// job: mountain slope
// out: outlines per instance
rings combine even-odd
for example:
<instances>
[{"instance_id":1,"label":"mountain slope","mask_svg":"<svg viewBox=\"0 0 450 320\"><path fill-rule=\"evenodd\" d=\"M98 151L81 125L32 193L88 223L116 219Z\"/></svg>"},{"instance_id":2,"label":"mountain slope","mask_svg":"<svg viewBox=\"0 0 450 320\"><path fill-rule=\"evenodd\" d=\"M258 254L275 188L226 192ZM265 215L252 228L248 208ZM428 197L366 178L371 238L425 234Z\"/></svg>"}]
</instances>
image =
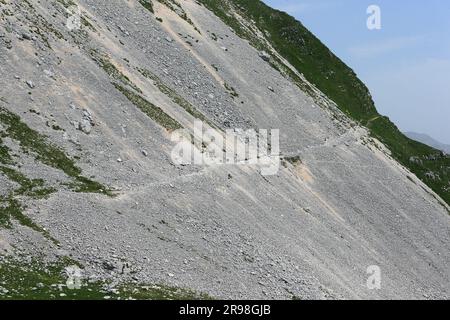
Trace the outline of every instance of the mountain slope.
<instances>
[{"instance_id":1,"label":"mountain slope","mask_svg":"<svg viewBox=\"0 0 450 320\"><path fill-rule=\"evenodd\" d=\"M58 298L62 292L68 296L128 298L135 291L140 298L168 297L259 298L263 299L444 298L449 296L450 229L448 207L429 187L389 155L389 151L364 128L342 111L265 40L256 28L253 41L246 41L248 30L232 32L220 12L212 11L196 1L52 0L4 1L0 1L0 119L1 203L0 212L0 294L6 298L23 297ZM261 166L249 163L212 166L178 164L170 157L176 144L171 135L174 129L186 128L186 136L194 136L193 124L196 119L223 133L228 129L279 129L282 160L278 173L264 177ZM366 286L368 266L378 265L382 273L382 290L371 290ZM70 291L64 281L75 267L82 269L82 290ZM66 24L74 12L67 9L78 3L82 17L80 29L69 30ZM206 144L190 143L195 152L205 153ZM273 56L270 60L260 52L263 48ZM265 46L254 49L257 40ZM232 7L225 14L235 16Z\"/></svg>"},{"instance_id":2,"label":"mountain slope","mask_svg":"<svg viewBox=\"0 0 450 320\"><path fill-rule=\"evenodd\" d=\"M425 146L407 137L387 118L378 114L371 96L367 88L357 77L353 70L348 67L299 22L292 17L285 13L271 8L259 0L200 0L241 36L249 40L257 49L270 51L269 45L288 62L311 83L333 100L339 108L353 119L371 130L371 135L385 144L391 151L393 157L409 169L428 185L450 205L450 156L446 155L431 147ZM429 178L438 175L439 179ZM254 30L261 30L260 35ZM278 59L274 56L275 64ZM413 160L420 159L420 163Z\"/></svg>"}]
</instances>

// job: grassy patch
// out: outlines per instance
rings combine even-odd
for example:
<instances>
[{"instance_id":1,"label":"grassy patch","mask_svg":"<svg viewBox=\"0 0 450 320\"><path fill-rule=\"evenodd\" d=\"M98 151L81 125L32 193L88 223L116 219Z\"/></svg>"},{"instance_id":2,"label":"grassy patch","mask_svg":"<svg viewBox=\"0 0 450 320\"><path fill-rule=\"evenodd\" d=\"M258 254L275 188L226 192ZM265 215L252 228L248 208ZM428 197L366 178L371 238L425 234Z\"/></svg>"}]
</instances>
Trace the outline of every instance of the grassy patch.
<instances>
[{"instance_id":1,"label":"grassy patch","mask_svg":"<svg viewBox=\"0 0 450 320\"><path fill-rule=\"evenodd\" d=\"M56 241L41 227L35 223L27 216L23 214L23 209L20 203L15 199L11 196L5 198L0 197L0 226L6 228L12 228L11 219L15 219L17 221L22 225L30 228L35 231L40 233L50 240L56 243Z\"/></svg>"},{"instance_id":2,"label":"grassy patch","mask_svg":"<svg viewBox=\"0 0 450 320\"><path fill-rule=\"evenodd\" d=\"M0 166L0 172L4 175L10 180L17 183L21 186L13 192L16 195L21 195L30 197L35 198L43 198L56 191L54 188L45 187L44 180L40 179L30 179L18 171L9 167Z\"/></svg>"},{"instance_id":3,"label":"grassy patch","mask_svg":"<svg viewBox=\"0 0 450 320\"><path fill-rule=\"evenodd\" d=\"M67 175L75 180L79 184L84 184L84 189L93 192L107 194L107 188L82 176L81 171L75 164L74 160L70 159L60 148L48 142L45 136L27 126L19 117L3 107L0 107L0 123L5 127L4 134L10 138L16 140L20 145L24 153L32 153L36 160L54 168L62 171ZM21 176L16 176L19 180ZM5 152L4 146L2 151Z\"/></svg>"},{"instance_id":4,"label":"grassy patch","mask_svg":"<svg viewBox=\"0 0 450 320\"><path fill-rule=\"evenodd\" d=\"M81 280L81 287L78 289L69 289L66 284L67 280L66 267L72 265L79 265L70 259L63 259L55 263L47 265L45 265L35 260L30 263L25 264L17 261L0 261L0 300L74 300L78 299L89 300L120 299L157 300L177 300L210 299L207 295L196 293L190 290L183 289L162 285L149 285L123 284L116 287L115 293L108 292L107 287L108 284L102 281L96 281L92 282Z\"/></svg>"},{"instance_id":5,"label":"grassy patch","mask_svg":"<svg viewBox=\"0 0 450 320\"><path fill-rule=\"evenodd\" d=\"M0 163L5 164L10 164L12 163L12 159L9 153L9 151L10 151L8 147L3 145L3 142L1 138L0 139Z\"/></svg>"},{"instance_id":6,"label":"grassy patch","mask_svg":"<svg viewBox=\"0 0 450 320\"><path fill-rule=\"evenodd\" d=\"M76 6L76 3L74 1L70 0L58 0L56 1L60 3L66 8L68 8L72 6Z\"/></svg>"},{"instance_id":7,"label":"grassy patch","mask_svg":"<svg viewBox=\"0 0 450 320\"><path fill-rule=\"evenodd\" d=\"M81 174L81 170L75 166L74 162L66 156L64 152L55 146L47 142L45 137L27 126L24 122L21 121L19 116L16 115L4 108L0 107L0 122L6 127L5 132L7 136L19 142L22 149L25 153L32 152L36 154L36 159L41 162L52 167L59 169L65 172L68 176L75 177Z\"/></svg>"},{"instance_id":8,"label":"grassy patch","mask_svg":"<svg viewBox=\"0 0 450 320\"><path fill-rule=\"evenodd\" d=\"M120 91L125 97L143 112L153 120L168 130L174 130L182 128L182 127L178 122L168 115L160 108L156 106L132 91L125 88L119 84L115 83L116 89Z\"/></svg>"},{"instance_id":9,"label":"grassy patch","mask_svg":"<svg viewBox=\"0 0 450 320\"><path fill-rule=\"evenodd\" d=\"M209 119L194 107L194 106L181 96L174 90L163 83L160 78L148 70L141 68L136 69L146 78L152 80L152 82L162 93L166 95L175 103L181 107L187 112L195 118L207 123L212 127L216 127Z\"/></svg>"},{"instance_id":10,"label":"grassy patch","mask_svg":"<svg viewBox=\"0 0 450 320\"><path fill-rule=\"evenodd\" d=\"M94 49L90 49L90 55L99 66L113 79L131 87L137 92L142 93L141 89L134 85L130 79L119 70L117 68L109 59L107 55L101 53Z\"/></svg>"},{"instance_id":11,"label":"grassy patch","mask_svg":"<svg viewBox=\"0 0 450 320\"><path fill-rule=\"evenodd\" d=\"M129 285L122 285L119 290L121 296L129 296L134 299L141 300L211 300L211 297L205 294L201 294L194 291L188 289L184 289L162 285L141 286Z\"/></svg>"},{"instance_id":12,"label":"grassy patch","mask_svg":"<svg viewBox=\"0 0 450 320\"><path fill-rule=\"evenodd\" d=\"M48 232L34 222L27 216L23 213L24 207L19 201L20 197L25 197L35 199L42 199L57 191L55 187L46 185L44 179L31 179L13 167L16 163L10 153L10 149L4 145L3 138L7 137L16 141L20 146L23 153L32 155L37 161L62 171L74 181L71 184L72 190L85 193L101 193L112 196L106 187L81 175L81 171L69 157L58 147L48 142L46 137L29 127L16 115L3 107L0 107L0 124L1 128L0 149L0 174L18 185L14 190L10 190L8 195L4 196L0 196L0 227L7 228L12 228L11 219L14 219L22 225L42 234L48 239L57 244L57 241L50 236ZM3 99L1 99L3 103L8 103Z\"/></svg>"},{"instance_id":13,"label":"grassy patch","mask_svg":"<svg viewBox=\"0 0 450 320\"><path fill-rule=\"evenodd\" d=\"M239 95L234 88L235 87L233 87L226 82L224 82L224 86L229 93L230 93L233 98L239 97Z\"/></svg>"},{"instance_id":14,"label":"grassy patch","mask_svg":"<svg viewBox=\"0 0 450 320\"><path fill-rule=\"evenodd\" d=\"M0 227L7 228L11 228L12 226L11 222L11 218L16 216L22 212L20 206L17 206L13 199L4 197L0 197Z\"/></svg>"},{"instance_id":15,"label":"grassy patch","mask_svg":"<svg viewBox=\"0 0 450 320\"><path fill-rule=\"evenodd\" d=\"M284 160L285 160L292 164L293 165L301 164L302 162L300 156L293 156L291 157L285 157Z\"/></svg>"},{"instance_id":16,"label":"grassy patch","mask_svg":"<svg viewBox=\"0 0 450 320\"><path fill-rule=\"evenodd\" d=\"M0 299L7 300L20 300L24 299L29 300L73 299L102 299L106 294L102 288L101 283L90 283L83 286L77 290L70 290L66 285L67 278L64 273L64 269L67 264L63 262L59 262L48 266L42 264L36 261L26 264L15 261L0 262L0 287L7 290L7 293L0 295ZM0 292L5 290L0 289Z\"/></svg>"},{"instance_id":17,"label":"grassy patch","mask_svg":"<svg viewBox=\"0 0 450 320\"><path fill-rule=\"evenodd\" d=\"M139 3L146 9L152 13L154 13L153 4L151 0L139 0Z\"/></svg>"},{"instance_id":18,"label":"grassy patch","mask_svg":"<svg viewBox=\"0 0 450 320\"><path fill-rule=\"evenodd\" d=\"M56 191L57 190L51 187L46 187L44 181L41 179L30 179L18 171L14 169L4 166L0 166L0 172L10 180L20 185L19 187L11 192L8 196L0 196L0 227L8 228L12 228L11 219L14 219L22 225L30 228L33 230L42 234L48 239L56 243L57 241L49 235L50 234L23 213L23 207L16 198L18 196L23 196L30 197L34 199L39 199L44 198Z\"/></svg>"},{"instance_id":19,"label":"grassy patch","mask_svg":"<svg viewBox=\"0 0 450 320\"><path fill-rule=\"evenodd\" d=\"M171 10L177 14L177 15L188 23L200 34L202 33L200 31L189 17L185 11L179 3L175 0L157 0L157 1L166 6Z\"/></svg>"},{"instance_id":20,"label":"grassy patch","mask_svg":"<svg viewBox=\"0 0 450 320\"><path fill-rule=\"evenodd\" d=\"M68 184L68 185L73 191L83 193L100 193L113 197L114 193L103 185L98 182L92 180L88 178L82 176L78 176L75 181Z\"/></svg>"}]
</instances>

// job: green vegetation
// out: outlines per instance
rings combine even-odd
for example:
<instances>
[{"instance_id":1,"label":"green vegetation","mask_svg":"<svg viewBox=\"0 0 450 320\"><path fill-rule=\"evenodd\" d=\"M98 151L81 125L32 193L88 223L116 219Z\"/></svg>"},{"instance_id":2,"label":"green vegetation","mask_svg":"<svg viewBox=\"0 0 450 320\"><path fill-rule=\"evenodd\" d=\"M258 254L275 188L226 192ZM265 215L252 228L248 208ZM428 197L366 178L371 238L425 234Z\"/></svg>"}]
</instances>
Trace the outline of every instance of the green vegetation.
<instances>
[{"instance_id":1,"label":"green vegetation","mask_svg":"<svg viewBox=\"0 0 450 320\"><path fill-rule=\"evenodd\" d=\"M154 13L153 5L151 0L139 0L139 3L145 8L152 13Z\"/></svg>"},{"instance_id":2,"label":"green vegetation","mask_svg":"<svg viewBox=\"0 0 450 320\"><path fill-rule=\"evenodd\" d=\"M128 100L136 106L153 120L168 130L175 130L183 127L175 120L168 115L161 109L139 95L142 94L142 90L133 83L130 79L117 69L115 65L111 63L107 56L92 48L90 51L91 56L97 63L114 81L112 82L116 89L126 96ZM162 82L156 77L148 71L138 70L147 77L151 77L153 81L157 84L159 88L163 88ZM185 105L185 101L181 101L180 97L175 98ZM134 90L128 90L125 86L132 88ZM192 106L192 112L196 111Z\"/></svg>"},{"instance_id":3,"label":"green vegetation","mask_svg":"<svg viewBox=\"0 0 450 320\"><path fill-rule=\"evenodd\" d=\"M278 52L301 74L311 83L334 101L343 112L356 121L370 129L372 135L384 143L391 151L393 157L414 173L450 205L450 156L443 154L437 150L407 138L400 131L387 117L380 116L377 111L368 89L351 69L337 57L318 39L299 22L286 13L271 8L258 0L198 0L227 24L241 37L248 40L258 50L270 51L266 43L257 36L255 27L264 32L272 47ZM276 57L272 55L270 63L273 67L289 77L301 88L316 98L315 91ZM418 157L421 162L410 162L411 157ZM232 12L236 13L244 19L240 20ZM250 21L254 22L253 26Z\"/></svg>"},{"instance_id":4,"label":"green vegetation","mask_svg":"<svg viewBox=\"0 0 450 320\"><path fill-rule=\"evenodd\" d=\"M386 117L380 117L367 123L367 127L371 130L372 134L387 146L390 150L394 158L407 167L432 189L438 194L450 205L450 193L448 189L450 180L450 157L442 152L434 149L428 146L410 139L403 135L393 123Z\"/></svg>"},{"instance_id":5,"label":"green vegetation","mask_svg":"<svg viewBox=\"0 0 450 320\"><path fill-rule=\"evenodd\" d=\"M174 90L169 87L162 82L161 79L147 69L139 68L137 69L145 78L152 80L153 84L163 93L169 97L172 101L183 108L187 112L195 118L207 123L212 127L216 126L206 117L200 112L191 104Z\"/></svg>"},{"instance_id":6,"label":"green vegetation","mask_svg":"<svg viewBox=\"0 0 450 320\"><path fill-rule=\"evenodd\" d=\"M21 121L20 117L14 114L5 108L0 107L0 122L5 128L3 135L17 141L20 145L24 153L32 153L37 161L62 171L67 175L75 180L80 189L88 190L89 192L110 194L104 186L89 179L82 176L81 171L75 164L74 160L70 159L60 148L48 142L45 136L30 128L25 123ZM4 155L6 148L2 146L2 154L1 158L11 159L12 157Z\"/></svg>"},{"instance_id":7,"label":"green vegetation","mask_svg":"<svg viewBox=\"0 0 450 320\"><path fill-rule=\"evenodd\" d=\"M156 106L132 91L127 89L120 85L114 82L116 89L120 91L131 102L143 112L153 120L168 130L172 130L181 129L182 127L179 123L168 115L160 108Z\"/></svg>"},{"instance_id":8,"label":"green vegetation","mask_svg":"<svg viewBox=\"0 0 450 320\"><path fill-rule=\"evenodd\" d=\"M72 6L76 6L76 3L74 1L70 0L58 0L56 1L60 3L66 8L68 8Z\"/></svg>"},{"instance_id":9,"label":"green vegetation","mask_svg":"<svg viewBox=\"0 0 450 320\"><path fill-rule=\"evenodd\" d=\"M134 299L141 300L211 300L212 298L205 294L197 293L191 290L187 289L183 289L164 285L160 285L142 286L136 287L136 285L122 285L120 291L120 295L126 297L130 297Z\"/></svg>"},{"instance_id":10,"label":"green vegetation","mask_svg":"<svg viewBox=\"0 0 450 320\"><path fill-rule=\"evenodd\" d=\"M78 6L74 1L70 0L57 0L58 4L59 3L67 10L63 11L63 13L66 17L66 18L70 16L70 12L68 11L71 7L75 8ZM83 26L88 28L95 32L97 31L96 29L88 19L88 18L83 15L82 15L80 21L81 19L81 23Z\"/></svg>"},{"instance_id":11,"label":"green vegetation","mask_svg":"<svg viewBox=\"0 0 450 320\"><path fill-rule=\"evenodd\" d=\"M180 4L175 0L157 0L157 1L166 6L171 10L174 12L181 18L191 25L194 29L196 31L200 34L202 33L200 31L189 17Z\"/></svg>"},{"instance_id":12,"label":"green vegetation","mask_svg":"<svg viewBox=\"0 0 450 320\"><path fill-rule=\"evenodd\" d=\"M10 151L8 147L3 145L3 141L0 137L0 163L9 164L13 163L12 162L12 159L9 153L9 151Z\"/></svg>"},{"instance_id":13,"label":"green vegetation","mask_svg":"<svg viewBox=\"0 0 450 320\"><path fill-rule=\"evenodd\" d=\"M81 170L57 147L47 142L45 137L30 128L16 115L0 106L0 174L17 185L7 196L0 196L0 228L12 228L12 219L41 234L54 243L58 243L46 230L37 224L24 213L24 208L20 200L25 197L35 199L43 198L56 191L53 187L46 186L44 179L30 179L16 169L14 158L9 147L3 144L6 136L19 144L22 152L33 155L35 159L52 167L61 170L74 179L69 185L74 191L83 192L100 192L109 194L105 187L98 183L81 176ZM4 257L0 255L0 299L33 299L37 300L58 299L188 299L201 299L206 297L187 290L160 285L143 286L132 284L123 284L117 287L116 293L112 293L105 289L108 284L100 281L83 283L80 289L71 290L65 285L67 277L65 273L65 266L77 264L68 258L51 265L43 265L37 261L26 263L15 261L4 261ZM138 99L136 103L145 108L149 106ZM128 90L124 89L124 94L128 94L133 99ZM2 102L7 103L5 99L0 98ZM174 129L174 124L165 118L171 124ZM146 109L149 113L155 111Z\"/></svg>"},{"instance_id":14,"label":"green vegetation","mask_svg":"<svg viewBox=\"0 0 450 320\"><path fill-rule=\"evenodd\" d=\"M104 186L81 175L81 170L77 167L72 159L68 158L64 152L59 148L49 143L44 136L29 127L16 115L3 107L0 107L0 124L2 129L0 132L0 174L18 186L6 195L0 196L0 227L7 228L12 228L11 219L18 221L21 224L41 233L51 241L56 242L45 230L36 224L28 217L23 212L23 207L19 201L19 197L26 197L34 199L42 199L57 191L55 187L46 185L44 179L30 179L14 167L15 163L10 149L4 145L3 139L7 137L17 142L20 146L23 153L32 155L37 161L62 171L67 175L73 179L71 186L74 191L81 192L103 193L108 195L112 195ZM4 99L1 100L6 103Z\"/></svg>"},{"instance_id":15,"label":"green vegetation","mask_svg":"<svg viewBox=\"0 0 450 320\"><path fill-rule=\"evenodd\" d=\"M300 156L293 156L291 157L285 157L284 160L285 160L292 164L293 165L301 164L302 162Z\"/></svg>"},{"instance_id":16,"label":"green vegetation","mask_svg":"<svg viewBox=\"0 0 450 320\"><path fill-rule=\"evenodd\" d=\"M226 82L224 82L224 86L226 90L230 93L233 98L239 97L239 95L236 91L235 88L230 85Z\"/></svg>"},{"instance_id":17,"label":"green vegetation","mask_svg":"<svg viewBox=\"0 0 450 320\"><path fill-rule=\"evenodd\" d=\"M78 266L78 263L69 258L64 258L52 264L45 265L35 260L30 263L25 263L13 260L0 262L0 300L19 300L23 299L32 300L68 300L81 299L85 300L126 299L151 300L179 300L210 299L205 295L196 293L190 290L181 289L162 285L149 285L123 284L116 287L114 293L107 290L108 283L100 281L89 282L81 280L81 287L72 289L68 288L66 283L68 278L65 268L72 265Z\"/></svg>"},{"instance_id":18,"label":"green vegetation","mask_svg":"<svg viewBox=\"0 0 450 320\"><path fill-rule=\"evenodd\" d=\"M131 87L137 92L142 93L141 89L134 85L131 80L120 71L117 68L109 59L106 55L94 49L90 49L90 54L94 61L113 79Z\"/></svg>"},{"instance_id":19,"label":"green vegetation","mask_svg":"<svg viewBox=\"0 0 450 320\"><path fill-rule=\"evenodd\" d=\"M34 152L38 161L63 171L70 176L80 176L81 170L75 166L74 162L65 155L63 151L47 142L44 136L33 130L20 120L20 117L16 115L4 108L0 106L0 123L6 127L5 132L6 136L19 142L22 149L25 153Z\"/></svg>"},{"instance_id":20,"label":"green vegetation","mask_svg":"<svg viewBox=\"0 0 450 320\"><path fill-rule=\"evenodd\" d=\"M12 228L11 219L18 221L21 225L26 226L36 231L41 233L51 241L56 242L45 230L35 223L23 213L23 207L16 198L18 196L26 196L35 199L39 199L47 197L50 194L56 192L55 188L47 187L42 179L29 179L21 173L16 170L0 164L0 172L11 181L16 183L20 186L11 192L6 196L0 196L0 227L7 228Z\"/></svg>"},{"instance_id":21,"label":"green vegetation","mask_svg":"<svg viewBox=\"0 0 450 320\"><path fill-rule=\"evenodd\" d=\"M30 179L18 171L9 167L3 166L0 165L0 172L10 180L19 184L19 188L13 192L17 195L21 195L30 197L35 198L43 198L55 191L54 188L45 187L45 182L41 179Z\"/></svg>"},{"instance_id":22,"label":"green vegetation","mask_svg":"<svg viewBox=\"0 0 450 320\"><path fill-rule=\"evenodd\" d=\"M41 227L32 221L30 218L23 214L23 209L19 202L11 196L7 198L0 197L0 227L7 228L12 228L11 217L17 221L22 225L28 227L33 230L42 234L48 239L53 242L57 244L57 241L49 235L49 233Z\"/></svg>"}]
</instances>

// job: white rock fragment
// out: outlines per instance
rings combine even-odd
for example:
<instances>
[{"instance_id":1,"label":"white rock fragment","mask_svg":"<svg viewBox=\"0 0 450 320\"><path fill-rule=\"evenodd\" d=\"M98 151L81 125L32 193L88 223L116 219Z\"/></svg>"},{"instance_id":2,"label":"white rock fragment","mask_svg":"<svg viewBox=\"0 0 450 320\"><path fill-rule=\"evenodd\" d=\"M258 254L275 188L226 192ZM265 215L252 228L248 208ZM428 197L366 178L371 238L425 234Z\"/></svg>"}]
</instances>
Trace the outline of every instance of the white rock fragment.
<instances>
[{"instance_id":1,"label":"white rock fragment","mask_svg":"<svg viewBox=\"0 0 450 320\"><path fill-rule=\"evenodd\" d=\"M27 82L26 80L26 85L27 83L28 87L32 89L35 88L35 83L34 85L33 81L29 80Z\"/></svg>"}]
</instances>

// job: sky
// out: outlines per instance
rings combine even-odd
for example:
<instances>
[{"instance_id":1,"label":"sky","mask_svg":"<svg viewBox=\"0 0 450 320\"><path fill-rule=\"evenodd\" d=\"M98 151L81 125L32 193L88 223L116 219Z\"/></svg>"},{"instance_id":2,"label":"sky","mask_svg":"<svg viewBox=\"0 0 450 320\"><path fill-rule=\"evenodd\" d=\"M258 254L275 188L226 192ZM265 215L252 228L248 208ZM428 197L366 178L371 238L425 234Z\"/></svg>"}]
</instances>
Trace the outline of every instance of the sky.
<instances>
[{"instance_id":1,"label":"sky","mask_svg":"<svg viewBox=\"0 0 450 320\"><path fill-rule=\"evenodd\" d=\"M403 131L411 131L427 134L444 143L450 144L450 1L446 0L368 0L262 0L267 4L280 10L287 12L298 19L339 57L356 72L361 80L367 85L373 96L377 108L380 113L387 116ZM369 30L367 23L369 16L366 9L371 5L376 5L380 8L381 18L381 29Z\"/></svg>"}]
</instances>

